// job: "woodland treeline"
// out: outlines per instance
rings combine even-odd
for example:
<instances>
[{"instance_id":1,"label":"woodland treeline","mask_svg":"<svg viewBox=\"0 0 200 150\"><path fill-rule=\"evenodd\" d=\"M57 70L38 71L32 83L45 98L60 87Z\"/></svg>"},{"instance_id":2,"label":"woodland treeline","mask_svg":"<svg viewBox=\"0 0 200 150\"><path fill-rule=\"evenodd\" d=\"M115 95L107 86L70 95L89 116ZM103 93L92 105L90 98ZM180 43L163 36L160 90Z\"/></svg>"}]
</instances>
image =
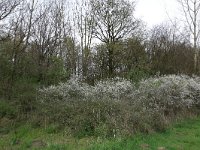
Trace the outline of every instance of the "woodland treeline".
<instances>
[{"instance_id":1,"label":"woodland treeline","mask_svg":"<svg viewBox=\"0 0 200 150\"><path fill-rule=\"evenodd\" d=\"M157 74L184 74L189 75L198 74L198 18L194 19L198 11L191 13L185 10L185 16L187 20L185 24L174 21L157 25L149 29L141 19L134 16L134 12L136 3L125 0L85 0L79 1L53 0L49 1L29 0L0 0L0 93L1 97L9 99L20 99L22 105L30 102L35 91L38 86L56 85L60 82L65 82L71 77L77 77L86 82L92 85L99 80L118 76L137 81L142 78ZM196 6L194 10L199 10L199 2L188 4L188 6ZM182 5L184 9L188 7L186 5ZM185 4L183 0L179 4ZM188 12L191 18L187 16ZM190 22L191 19L196 22Z\"/></svg>"}]
</instances>

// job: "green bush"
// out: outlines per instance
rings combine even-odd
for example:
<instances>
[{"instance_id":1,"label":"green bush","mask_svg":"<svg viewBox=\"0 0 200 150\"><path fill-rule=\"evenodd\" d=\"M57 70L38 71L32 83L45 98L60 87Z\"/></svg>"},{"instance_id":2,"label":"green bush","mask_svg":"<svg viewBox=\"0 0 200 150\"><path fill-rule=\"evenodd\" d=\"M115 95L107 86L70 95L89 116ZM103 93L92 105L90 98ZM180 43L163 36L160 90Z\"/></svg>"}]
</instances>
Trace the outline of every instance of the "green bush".
<instances>
[{"instance_id":1,"label":"green bush","mask_svg":"<svg viewBox=\"0 0 200 150\"><path fill-rule=\"evenodd\" d=\"M8 102L1 100L0 101L0 118L6 117L10 119L17 117L16 116L16 108L15 108L8 103Z\"/></svg>"},{"instance_id":2,"label":"green bush","mask_svg":"<svg viewBox=\"0 0 200 150\"><path fill-rule=\"evenodd\" d=\"M31 79L23 78L15 82L14 87L13 85L12 101L15 103L16 107L22 115L23 114L29 112L30 112L36 109L36 98L37 88L38 86L35 80L30 78Z\"/></svg>"},{"instance_id":3,"label":"green bush","mask_svg":"<svg viewBox=\"0 0 200 150\"><path fill-rule=\"evenodd\" d=\"M60 128L58 124L51 124L47 126L45 130L48 134L54 134L58 132L59 132Z\"/></svg>"},{"instance_id":4,"label":"green bush","mask_svg":"<svg viewBox=\"0 0 200 150\"><path fill-rule=\"evenodd\" d=\"M153 72L152 72L147 69L136 68L131 70L130 70L127 75L127 78L132 81L136 83L139 83L142 79L146 79L153 75Z\"/></svg>"},{"instance_id":5,"label":"green bush","mask_svg":"<svg viewBox=\"0 0 200 150\"><path fill-rule=\"evenodd\" d=\"M46 70L44 73L44 81L43 79L42 84L49 85L54 85L60 83L58 82L63 82L67 80L67 78L68 80L70 75L69 73L65 68L64 70L65 66L64 68L64 63L62 59L56 57L52 57L49 61L51 62L51 64Z\"/></svg>"}]
</instances>

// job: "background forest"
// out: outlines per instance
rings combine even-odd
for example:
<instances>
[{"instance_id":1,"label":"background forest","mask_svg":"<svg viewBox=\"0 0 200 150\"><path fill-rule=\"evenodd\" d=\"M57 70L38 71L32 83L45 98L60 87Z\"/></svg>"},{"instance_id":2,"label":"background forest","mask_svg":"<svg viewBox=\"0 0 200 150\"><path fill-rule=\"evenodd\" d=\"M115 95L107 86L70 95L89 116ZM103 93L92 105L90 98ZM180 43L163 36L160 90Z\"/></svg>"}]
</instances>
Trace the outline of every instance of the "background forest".
<instances>
[{"instance_id":1,"label":"background forest","mask_svg":"<svg viewBox=\"0 0 200 150\"><path fill-rule=\"evenodd\" d=\"M0 92L2 96L11 99L16 89L20 90L24 84L45 86L50 85L54 85L67 80L72 77L76 77L87 83L94 85L95 82L102 79L113 77L121 77L136 81L142 78L157 74L161 75L172 74L185 74L187 75L198 74L197 64L194 56L198 48L197 39L194 44L192 41L194 33L189 31L193 29L193 25L186 31L187 22L183 31L177 23L164 23L148 29L143 21L134 17L134 10L135 4L127 1L83 1L79 2L53 1L49 1L45 2L33 0L29 1L19 1L9 0L0 2L1 39L0 42L1 47L0 56L0 69L0 78L1 88ZM196 22L196 30L198 29L198 22Z\"/></svg>"}]
</instances>

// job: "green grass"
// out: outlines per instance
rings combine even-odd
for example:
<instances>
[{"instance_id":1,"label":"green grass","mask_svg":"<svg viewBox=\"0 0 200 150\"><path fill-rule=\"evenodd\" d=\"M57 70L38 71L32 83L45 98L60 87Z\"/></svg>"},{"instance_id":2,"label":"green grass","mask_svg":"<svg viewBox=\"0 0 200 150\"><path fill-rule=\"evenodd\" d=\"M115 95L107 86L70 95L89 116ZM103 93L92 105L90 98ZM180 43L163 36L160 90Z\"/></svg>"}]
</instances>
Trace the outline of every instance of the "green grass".
<instances>
[{"instance_id":1,"label":"green grass","mask_svg":"<svg viewBox=\"0 0 200 150\"><path fill-rule=\"evenodd\" d=\"M140 150L144 149L157 150L158 148L168 150L200 150L200 118L196 119L192 119L180 122L175 125L164 132L160 133L153 133L148 135L142 134L138 134L131 138L104 139L96 138L89 137L80 139L72 137L68 134L67 129L62 131L58 130L53 126L48 127L47 129L39 128L34 128L30 125L24 125L17 128L13 129L7 133L0 133L0 150L12 150L10 149L19 150L33 149L48 150Z\"/></svg>"}]
</instances>

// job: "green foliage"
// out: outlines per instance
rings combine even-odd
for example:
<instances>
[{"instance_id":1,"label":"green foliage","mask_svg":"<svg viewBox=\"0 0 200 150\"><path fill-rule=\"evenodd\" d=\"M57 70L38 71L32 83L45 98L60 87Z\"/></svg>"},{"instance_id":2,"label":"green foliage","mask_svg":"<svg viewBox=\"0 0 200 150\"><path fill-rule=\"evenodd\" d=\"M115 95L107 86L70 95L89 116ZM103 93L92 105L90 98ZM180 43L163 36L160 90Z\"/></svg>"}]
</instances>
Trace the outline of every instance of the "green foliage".
<instances>
[{"instance_id":1,"label":"green foliage","mask_svg":"<svg viewBox=\"0 0 200 150\"><path fill-rule=\"evenodd\" d=\"M150 77L152 74L152 72L147 69L136 68L134 69L129 71L127 77L127 78L136 83L139 83L142 79L146 79Z\"/></svg>"},{"instance_id":2,"label":"green foliage","mask_svg":"<svg viewBox=\"0 0 200 150\"><path fill-rule=\"evenodd\" d=\"M38 72L40 66L38 66L38 60L34 57L38 56L36 54L28 51L23 53L18 52L17 48L15 49L16 61L13 60L13 55L12 51L13 51L12 47L8 47L9 43L12 45L12 41L8 39L8 41L0 42L1 47L0 50L0 97L11 100L15 104L16 108L20 111L21 114L26 113L32 111L36 109L36 89L42 84L48 85L51 84L56 84L67 79L69 75L64 68L64 64L62 59L55 57L49 58L50 64L48 68L44 69L44 72L42 72L42 77L43 75L42 81L39 81L40 75Z\"/></svg>"},{"instance_id":3,"label":"green foliage","mask_svg":"<svg viewBox=\"0 0 200 150\"><path fill-rule=\"evenodd\" d=\"M60 128L58 124L57 125L55 124L50 124L49 126L48 124L48 128L47 126L45 130L46 132L46 133L50 134L54 134L60 131Z\"/></svg>"},{"instance_id":4,"label":"green foliage","mask_svg":"<svg viewBox=\"0 0 200 150\"><path fill-rule=\"evenodd\" d=\"M87 101L73 100L75 101L71 101L68 103L48 103L41 104L41 113L46 115L47 124L53 124L57 123L58 124L62 127L68 127L70 131L70 133L79 138L87 136L92 136L113 137L117 135L115 134L121 135L121 129L122 131L124 126L122 124L124 119L123 111L124 113L124 107L120 106L121 105L120 103L116 103L108 100L101 101L85 100Z\"/></svg>"},{"instance_id":5,"label":"green foliage","mask_svg":"<svg viewBox=\"0 0 200 150\"><path fill-rule=\"evenodd\" d=\"M5 136L0 136L0 145L1 149L6 149L27 150L25 149L36 150L38 149L43 150L130 150L153 149L157 149L162 147L166 149L172 150L179 149L187 149L198 150L200 146L200 118L195 118L191 119L187 119L174 124L164 132L159 132L155 133L145 134L138 133L131 137L117 138L107 139L109 138L94 138L96 137L88 138L83 138L79 139L70 137L64 134L62 130L59 132L48 134L44 128L40 128L34 129L27 125L22 125L14 129L15 130L11 129L9 133Z\"/></svg>"},{"instance_id":6,"label":"green foliage","mask_svg":"<svg viewBox=\"0 0 200 150\"><path fill-rule=\"evenodd\" d=\"M34 94L35 96L35 90L36 85L46 85L57 84L62 81L66 81L69 77L69 73L65 70L64 62L61 57L51 56L43 60L39 60L37 51L27 47L26 51L22 50L23 44L22 42L18 47L10 38L0 41L0 96L8 99L12 99L13 101L18 100L24 100L27 102L16 102L18 103L26 103L35 99ZM34 43L32 46L34 49Z\"/></svg>"},{"instance_id":7,"label":"green foliage","mask_svg":"<svg viewBox=\"0 0 200 150\"><path fill-rule=\"evenodd\" d=\"M13 87L12 99L16 105L18 109L22 114L25 113L29 112L34 110L36 106L36 91L38 86L35 82L34 79L29 79L23 78L25 79L21 79L15 82L15 85Z\"/></svg>"},{"instance_id":8,"label":"green foliage","mask_svg":"<svg viewBox=\"0 0 200 150\"><path fill-rule=\"evenodd\" d=\"M46 73L45 74L45 80L43 82L48 85L53 85L57 84L62 81L62 82L67 81L68 78L69 80L69 72L66 71L64 67L64 63L62 59L56 57L52 57L49 61L51 62L49 67L48 68Z\"/></svg>"},{"instance_id":9,"label":"green foliage","mask_svg":"<svg viewBox=\"0 0 200 150\"><path fill-rule=\"evenodd\" d=\"M58 145L55 144L54 145L50 145L47 149L46 147L45 150L71 150L67 147L69 146L64 145L60 145L56 144Z\"/></svg>"},{"instance_id":10,"label":"green foliage","mask_svg":"<svg viewBox=\"0 0 200 150\"><path fill-rule=\"evenodd\" d=\"M7 91L9 85L8 82L9 84L8 80L9 81L12 70L12 67L11 54L10 55L11 52L9 48L9 44L11 44L9 40L7 40L3 42L0 42L0 97L6 97Z\"/></svg>"},{"instance_id":11,"label":"green foliage","mask_svg":"<svg viewBox=\"0 0 200 150\"><path fill-rule=\"evenodd\" d=\"M150 149L159 149L159 148L172 150L181 149L187 149L198 150L200 145L199 143L200 141L199 136L200 131L199 124L200 126L200 121L199 119L195 119L193 120L189 120L181 122L168 129L164 132L160 133L153 133L148 135L144 134L138 134L131 138L122 139L108 140L105 141L100 143L97 143L89 147L87 150L120 150L124 149L126 150L130 150L135 149L133 150Z\"/></svg>"},{"instance_id":12,"label":"green foliage","mask_svg":"<svg viewBox=\"0 0 200 150\"><path fill-rule=\"evenodd\" d=\"M5 101L1 100L0 101L0 118L6 117L7 118L12 119L16 117L16 107L15 109L12 105Z\"/></svg>"},{"instance_id":13,"label":"green foliage","mask_svg":"<svg viewBox=\"0 0 200 150\"><path fill-rule=\"evenodd\" d=\"M103 123L99 123L99 125L95 128L94 135L97 137L107 138L110 136L108 135L110 128L109 130L109 126L105 123L101 122Z\"/></svg>"}]
</instances>

